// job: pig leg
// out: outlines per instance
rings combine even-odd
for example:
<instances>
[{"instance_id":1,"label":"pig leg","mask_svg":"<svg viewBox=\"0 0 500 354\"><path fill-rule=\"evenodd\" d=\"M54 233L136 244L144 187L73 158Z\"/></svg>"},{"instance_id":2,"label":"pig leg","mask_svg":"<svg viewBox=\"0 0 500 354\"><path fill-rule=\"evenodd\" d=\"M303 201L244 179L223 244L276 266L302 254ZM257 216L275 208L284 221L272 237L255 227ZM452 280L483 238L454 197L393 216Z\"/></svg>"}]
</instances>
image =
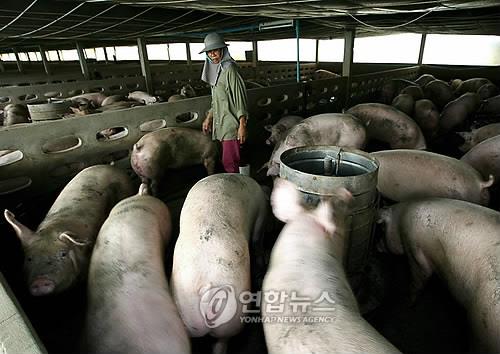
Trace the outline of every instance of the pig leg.
<instances>
[{"instance_id":1,"label":"pig leg","mask_svg":"<svg viewBox=\"0 0 500 354\"><path fill-rule=\"evenodd\" d=\"M408 251L409 258L409 265L412 278L410 286L410 303L414 305L417 299L425 285L432 274L432 267L421 249L418 249L414 251L416 252Z\"/></svg>"},{"instance_id":2,"label":"pig leg","mask_svg":"<svg viewBox=\"0 0 500 354\"><path fill-rule=\"evenodd\" d=\"M255 265L252 269L253 277L259 288L262 284L263 279L266 271L267 265L267 259L265 251L264 243L266 231L266 225L268 224L267 215L267 210L263 209L266 211L260 214L256 221L252 232L251 239L251 248Z\"/></svg>"},{"instance_id":3,"label":"pig leg","mask_svg":"<svg viewBox=\"0 0 500 354\"><path fill-rule=\"evenodd\" d=\"M227 338L222 338L217 340L212 349L212 353L215 354L227 354L228 340Z\"/></svg>"},{"instance_id":4,"label":"pig leg","mask_svg":"<svg viewBox=\"0 0 500 354\"><path fill-rule=\"evenodd\" d=\"M204 158L204 159L203 163L207 171L207 174L210 175L214 174L215 172L216 161L215 160L213 157L207 157L209 158Z\"/></svg>"},{"instance_id":5,"label":"pig leg","mask_svg":"<svg viewBox=\"0 0 500 354\"><path fill-rule=\"evenodd\" d=\"M150 185L151 195L157 197L159 196L160 192L160 184L158 180L159 179L151 179Z\"/></svg>"}]
</instances>

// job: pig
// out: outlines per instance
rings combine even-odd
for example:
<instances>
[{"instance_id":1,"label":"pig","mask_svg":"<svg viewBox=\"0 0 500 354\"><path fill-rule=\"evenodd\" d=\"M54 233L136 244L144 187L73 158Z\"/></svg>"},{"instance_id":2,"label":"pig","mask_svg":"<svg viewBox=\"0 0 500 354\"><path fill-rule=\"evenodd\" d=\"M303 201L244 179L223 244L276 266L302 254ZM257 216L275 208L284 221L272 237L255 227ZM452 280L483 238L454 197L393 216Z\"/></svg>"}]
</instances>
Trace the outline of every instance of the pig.
<instances>
[{"instance_id":1,"label":"pig","mask_svg":"<svg viewBox=\"0 0 500 354\"><path fill-rule=\"evenodd\" d=\"M327 79L338 78L342 76L338 74L327 70L322 69L318 69L316 70L315 70L312 76L313 76L313 80L323 79Z\"/></svg>"},{"instance_id":2,"label":"pig","mask_svg":"<svg viewBox=\"0 0 500 354\"><path fill-rule=\"evenodd\" d=\"M30 123L31 121L29 117L29 113L26 105L18 104L9 104L4 107L4 116L3 125L6 126L23 123Z\"/></svg>"},{"instance_id":3,"label":"pig","mask_svg":"<svg viewBox=\"0 0 500 354\"><path fill-rule=\"evenodd\" d=\"M452 91L456 91L456 90L463 82L463 80L459 79L455 79L451 80L449 84L450 84L450 89L451 87Z\"/></svg>"},{"instance_id":4,"label":"pig","mask_svg":"<svg viewBox=\"0 0 500 354\"><path fill-rule=\"evenodd\" d=\"M462 82L456 89L455 92L454 90L456 96L458 96L462 95L467 92L477 92L478 89L485 84L491 83L490 79L484 78L472 78Z\"/></svg>"},{"instance_id":5,"label":"pig","mask_svg":"<svg viewBox=\"0 0 500 354\"><path fill-rule=\"evenodd\" d=\"M478 109L477 113L484 115L492 116L496 116L496 117L500 116L500 95L498 95L489 98L481 102L480 108Z\"/></svg>"},{"instance_id":6,"label":"pig","mask_svg":"<svg viewBox=\"0 0 500 354\"><path fill-rule=\"evenodd\" d=\"M127 101L127 98L123 95L113 95L105 98L101 103L101 107L113 104L118 102L122 102Z\"/></svg>"},{"instance_id":7,"label":"pig","mask_svg":"<svg viewBox=\"0 0 500 354\"><path fill-rule=\"evenodd\" d=\"M391 106L379 103L364 103L353 106L345 112L350 113L362 121L366 127L367 135L369 139L373 138L388 143L393 148L426 149L426 144L425 139L421 130L413 119L404 113Z\"/></svg>"},{"instance_id":8,"label":"pig","mask_svg":"<svg viewBox=\"0 0 500 354\"><path fill-rule=\"evenodd\" d=\"M79 98L73 99L71 101L71 106L69 107L70 111L76 115L81 116L82 116L94 113L96 105L86 98L82 97L77 97Z\"/></svg>"},{"instance_id":9,"label":"pig","mask_svg":"<svg viewBox=\"0 0 500 354\"><path fill-rule=\"evenodd\" d=\"M286 223L273 247L269 266L263 282L261 311L263 318L264 333L269 354L292 353L394 353L399 352L361 316L356 299L346 277L344 264L349 242L348 217L352 194L345 188L337 188L331 197L323 199L315 209L311 210L303 205L302 197L291 182L276 178L271 197L273 212L278 219ZM284 307L277 312L270 307L278 308L281 302L278 298L282 293L284 297L283 302ZM317 322L306 320L318 317L325 317L331 321ZM267 296L272 293L280 294L270 301ZM293 300L294 296L305 300ZM289 321L278 321L286 318Z\"/></svg>"},{"instance_id":10,"label":"pig","mask_svg":"<svg viewBox=\"0 0 500 354\"><path fill-rule=\"evenodd\" d=\"M439 129L439 122L440 114L436 107L432 101L427 99L416 100L414 108L413 118L421 129L426 139L432 140L436 135Z\"/></svg>"},{"instance_id":11,"label":"pig","mask_svg":"<svg viewBox=\"0 0 500 354\"><path fill-rule=\"evenodd\" d=\"M167 168L174 169L200 164L204 164L208 175L214 174L217 157L217 147L215 142L209 137L198 130L180 127L169 127L145 134L133 147L131 155L131 165L135 172L140 177L142 182L147 184L151 189L154 196L158 195L161 182Z\"/></svg>"},{"instance_id":12,"label":"pig","mask_svg":"<svg viewBox=\"0 0 500 354\"><path fill-rule=\"evenodd\" d=\"M177 102L181 100L186 99L187 97L181 94L175 94L170 96L169 97L167 101L168 102Z\"/></svg>"},{"instance_id":13,"label":"pig","mask_svg":"<svg viewBox=\"0 0 500 354\"><path fill-rule=\"evenodd\" d=\"M498 87L494 84L490 82L483 85L477 90L478 95L479 95L481 100L484 100L497 95L500 94L500 91Z\"/></svg>"},{"instance_id":14,"label":"pig","mask_svg":"<svg viewBox=\"0 0 500 354\"><path fill-rule=\"evenodd\" d=\"M35 232L16 220L15 215L6 209L4 213L5 218L12 227L20 240L24 250L25 258L24 268L30 292L34 296L41 296L59 293L72 287L79 281L86 278L91 252L100 228L113 206L119 201L133 194L133 184L125 172L115 167L107 165L96 165L85 169L78 173L63 189L48 212L46 216Z\"/></svg>"},{"instance_id":15,"label":"pig","mask_svg":"<svg viewBox=\"0 0 500 354\"><path fill-rule=\"evenodd\" d=\"M381 93L381 101L384 103L390 104L396 95L406 86L415 85L415 83L404 79L392 79L384 82L382 86Z\"/></svg>"},{"instance_id":16,"label":"pig","mask_svg":"<svg viewBox=\"0 0 500 354\"><path fill-rule=\"evenodd\" d=\"M467 92L454 100L449 102L443 109L441 113L439 122L440 128L444 133L452 130L467 121L467 119L476 113L480 105L480 98L478 94L473 92Z\"/></svg>"},{"instance_id":17,"label":"pig","mask_svg":"<svg viewBox=\"0 0 500 354\"><path fill-rule=\"evenodd\" d=\"M379 163L377 188L383 196L394 201L406 201L412 199L428 197L443 197L463 200L483 205L487 205L489 201L489 192L487 188L493 184L494 179L491 175L484 181L479 172L464 162L447 156L425 151L401 149L397 150L387 150L370 153Z\"/></svg>"},{"instance_id":18,"label":"pig","mask_svg":"<svg viewBox=\"0 0 500 354\"><path fill-rule=\"evenodd\" d=\"M493 123L481 127L476 129L473 129L469 132L457 132L457 134L461 136L465 141L459 148L461 151L466 152L476 145L485 140L492 137L500 134L500 123Z\"/></svg>"},{"instance_id":19,"label":"pig","mask_svg":"<svg viewBox=\"0 0 500 354\"><path fill-rule=\"evenodd\" d=\"M222 173L206 177L195 184L188 193L181 211L179 226L179 236L174 249L171 283L173 297L190 336L199 337L209 334L218 339L213 352L224 352L227 339L241 331L243 325L240 319L242 315L243 305L238 298L243 291L251 291L249 240L254 246L258 242L268 215L266 196L257 182L250 177L239 174ZM218 300L227 301L222 307L218 307ZM227 297L221 300L222 295Z\"/></svg>"},{"instance_id":20,"label":"pig","mask_svg":"<svg viewBox=\"0 0 500 354\"><path fill-rule=\"evenodd\" d=\"M127 97L129 100L133 100L144 104L151 104L156 103L159 101L158 97L152 96L145 92L141 91L134 91L129 93Z\"/></svg>"},{"instance_id":21,"label":"pig","mask_svg":"<svg viewBox=\"0 0 500 354\"><path fill-rule=\"evenodd\" d=\"M425 98L430 99L436 106L440 110L450 101L454 98L454 94L449 85L445 82L441 80L433 80L426 84L423 89Z\"/></svg>"},{"instance_id":22,"label":"pig","mask_svg":"<svg viewBox=\"0 0 500 354\"><path fill-rule=\"evenodd\" d=\"M90 93L82 94L75 96L69 98L71 101L80 103L80 99L84 99L87 100L91 103L92 107L92 108L96 108L101 107L102 103L107 97L107 96L102 93L98 92L96 93Z\"/></svg>"},{"instance_id":23,"label":"pig","mask_svg":"<svg viewBox=\"0 0 500 354\"><path fill-rule=\"evenodd\" d=\"M415 83L422 87L424 87L427 83L436 79L433 75L429 74L422 74L420 77L415 80Z\"/></svg>"},{"instance_id":24,"label":"pig","mask_svg":"<svg viewBox=\"0 0 500 354\"><path fill-rule=\"evenodd\" d=\"M447 284L451 293L466 310L472 329L475 341L472 352L482 353L487 352L500 353L500 249L500 213L488 208L464 201L442 198L430 198L399 203L380 212L379 223L385 224L385 232L384 241L389 251L396 254L405 254L408 260L413 280L411 292L413 299L434 271Z\"/></svg>"},{"instance_id":25,"label":"pig","mask_svg":"<svg viewBox=\"0 0 500 354\"><path fill-rule=\"evenodd\" d=\"M301 122L303 119L302 117L293 115L288 115L279 119L275 124L271 125L265 125L264 128L272 134L266 141L266 145L275 145L281 141L285 137L288 130L292 127Z\"/></svg>"},{"instance_id":26,"label":"pig","mask_svg":"<svg viewBox=\"0 0 500 354\"><path fill-rule=\"evenodd\" d=\"M420 99L424 98L423 95L424 97L423 91L421 87L417 85L411 85L404 88L400 91L400 94L408 94L412 96L415 101Z\"/></svg>"},{"instance_id":27,"label":"pig","mask_svg":"<svg viewBox=\"0 0 500 354\"><path fill-rule=\"evenodd\" d=\"M281 153L292 148L302 146L329 145L335 145L343 147L363 148L366 142L366 130L362 123L351 114L333 113L314 115L304 120L290 129L284 139L274 148L269 161L267 175L276 177L279 173Z\"/></svg>"},{"instance_id":28,"label":"pig","mask_svg":"<svg viewBox=\"0 0 500 354\"><path fill-rule=\"evenodd\" d=\"M486 178L490 175L494 176L497 183L500 179L500 136L496 135L481 142L473 147L464 155L459 159L462 161L470 165L479 172Z\"/></svg>"},{"instance_id":29,"label":"pig","mask_svg":"<svg viewBox=\"0 0 500 354\"><path fill-rule=\"evenodd\" d=\"M409 116L411 116L413 112L414 106L414 97L409 94L398 94L393 100L391 104L391 105Z\"/></svg>"},{"instance_id":30,"label":"pig","mask_svg":"<svg viewBox=\"0 0 500 354\"><path fill-rule=\"evenodd\" d=\"M165 249L171 238L171 217L168 209L162 201L146 194L146 186L142 184L139 194L123 200L114 207L99 232L90 263L88 281L88 304L86 326L87 352L98 353L190 353L190 342L179 314L170 294L164 267Z\"/></svg>"},{"instance_id":31,"label":"pig","mask_svg":"<svg viewBox=\"0 0 500 354\"><path fill-rule=\"evenodd\" d=\"M197 96L196 92L192 86L188 84L181 86L180 93L181 95L187 98L192 98Z\"/></svg>"}]
</instances>

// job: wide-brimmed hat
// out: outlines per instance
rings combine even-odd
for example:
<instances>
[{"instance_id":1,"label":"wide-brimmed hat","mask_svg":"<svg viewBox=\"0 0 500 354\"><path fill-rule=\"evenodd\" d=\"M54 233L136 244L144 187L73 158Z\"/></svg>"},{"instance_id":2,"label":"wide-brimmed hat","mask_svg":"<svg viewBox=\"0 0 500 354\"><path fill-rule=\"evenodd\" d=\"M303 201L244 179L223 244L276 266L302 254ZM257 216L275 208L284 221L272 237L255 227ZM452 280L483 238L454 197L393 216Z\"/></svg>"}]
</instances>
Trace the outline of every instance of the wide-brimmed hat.
<instances>
[{"instance_id":1,"label":"wide-brimmed hat","mask_svg":"<svg viewBox=\"0 0 500 354\"><path fill-rule=\"evenodd\" d=\"M199 54L212 50L226 47L229 45L224 42L224 41L223 37L217 33L213 32L215 33L210 33L205 37L204 42L205 47L204 47L202 51L199 52Z\"/></svg>"}]
</instances>

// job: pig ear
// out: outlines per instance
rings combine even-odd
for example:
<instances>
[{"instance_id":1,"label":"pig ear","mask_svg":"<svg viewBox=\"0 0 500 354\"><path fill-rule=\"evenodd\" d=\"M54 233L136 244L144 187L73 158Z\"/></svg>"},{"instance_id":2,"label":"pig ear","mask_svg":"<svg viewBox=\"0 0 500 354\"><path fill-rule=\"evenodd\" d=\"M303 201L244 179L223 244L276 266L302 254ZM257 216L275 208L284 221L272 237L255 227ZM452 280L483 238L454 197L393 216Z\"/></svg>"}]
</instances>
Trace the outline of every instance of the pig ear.
<instances>
[{"instance_id":1,"label":"pig ear","mask_svg":"<svg viewBox=\"0 0 500 354\"><path fill-rule=\"evenodd\" d=\"M335 232L336 228L335 224L333 220L333 209L331 203L327 201L321 201L318 206L315 210L313 214L317 222L322 225L324 229L325 229L329 236L333 236L334 232Z\"/></svg>"},{"instance_id":2,"label":"pig ear","mask_svg":"<svg viewBox=\"0 0 500 354\"><path fill-rule=\"evenodd\" d=\"M334 233L336 229L334 219L334 212L339 214L343 217L348 217L348 210L351 203L353 199L351 192L344 187L340 187L335 190L332 197L328 200L324 200L320 202L314 213L316 219L325 229L331 237Z\"/></svg>"},{"instance_id":3,"label":"pig ear","mask_svg":"<svg viewBox=\"0 0 500 354\"><path fill-rule=\"evenodd\" d=\"M378 224L382 224L386 222L389 218L391 209L387 207L388 208L381 208L377 211L376 218L375 222Z\"/></svg>"},{"instance_id":4,"label":"pig ear","mask_svg":"<svg viewBox=\"0 0 500 354\"><path fill-rule=\"evenodd\" d=\"M275 216L281 221L286 222L296 217L300 213L305 211L301 203L301 198L300 193L297 188L293 183L281 178L277 178L275 181L271 196L271 205Z\"/></svg>"},{"instance_id":5,"label":"pig ear","mask_svg":"<svg viewBox=\"0 0 500 354\"><path fill-rule=\"evenodd\" d=\"M270 132L272 132L272 125L266 125L265 124L264 129Z\"/></svg>"},{"instance_id":6,"label":"pig ear","mask_svg":"<svg viewBox=\"0 0 500 354\"><path fill-rule=\"evenodd\" d=\"M151 195L150 190L147 184L145 183L141 183L139 190L137 195L142 196L147 195Z\"/></svg>"},{"instance_id":7,"label":"pig ear","mask_svg":"<svg viewBox=\"0 0 500 354\"><path fill-rule=\"evenodd\" d=\"M24 245L25 245L29 244L32 240L35 233L27 227L22 224L16 220L15 215L11 212L5 208L4 212L4 216L6 220L13 228L16 234L22 243Z\"/></svg>"},{"instance_id":8,"label":"pig ear","mask_svg":"<svg viewBox=\"0 0 500 354\"><path fill-rule=\"evenodd\" d=\"M76 237L77 236L69 232L62 232L58 237L59 240L64 242L66 243L70 242L72 244L79 246L85 246L89 244L89 241L77 239Z\"/></svg>"}]
</instances>

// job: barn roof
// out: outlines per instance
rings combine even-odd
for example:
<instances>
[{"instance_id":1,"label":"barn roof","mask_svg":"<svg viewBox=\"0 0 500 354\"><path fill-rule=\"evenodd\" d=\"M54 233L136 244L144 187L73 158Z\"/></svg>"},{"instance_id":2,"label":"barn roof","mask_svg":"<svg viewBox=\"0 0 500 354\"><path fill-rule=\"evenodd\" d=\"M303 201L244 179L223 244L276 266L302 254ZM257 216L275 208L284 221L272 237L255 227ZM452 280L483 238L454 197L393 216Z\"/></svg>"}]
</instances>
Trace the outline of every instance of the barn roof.
<instances>
[{"instance_id":1,"label":"barn roof","mask_svg":"<svg viewBox=\"0 0 500 354\"><path fill-rule=\"evenodd\" d=\"M500 35L500 1L492 0L475 1L453 0L449 1L383 0L374 1L362 0L353 1L301 0L290 1L278 0L212 0L203 1L185 0L92 0L88 1L66 0L3 0L0 9L0 51L5 52L13 47L25 49L36 48L41 45L48 49L55 48L74 47L76 40L86 47L128 44L135 44L138 37L144 37L148 43L200 41L206 33L215 30L224 32L227 40L257 40L291 38L295 36L295 28L285 26L292 20L299 20L300 37L317 39L342 38L346 28L355 28L357 37L398 32L453 34L483 34Z\"/></svg>"}]
</instances>

